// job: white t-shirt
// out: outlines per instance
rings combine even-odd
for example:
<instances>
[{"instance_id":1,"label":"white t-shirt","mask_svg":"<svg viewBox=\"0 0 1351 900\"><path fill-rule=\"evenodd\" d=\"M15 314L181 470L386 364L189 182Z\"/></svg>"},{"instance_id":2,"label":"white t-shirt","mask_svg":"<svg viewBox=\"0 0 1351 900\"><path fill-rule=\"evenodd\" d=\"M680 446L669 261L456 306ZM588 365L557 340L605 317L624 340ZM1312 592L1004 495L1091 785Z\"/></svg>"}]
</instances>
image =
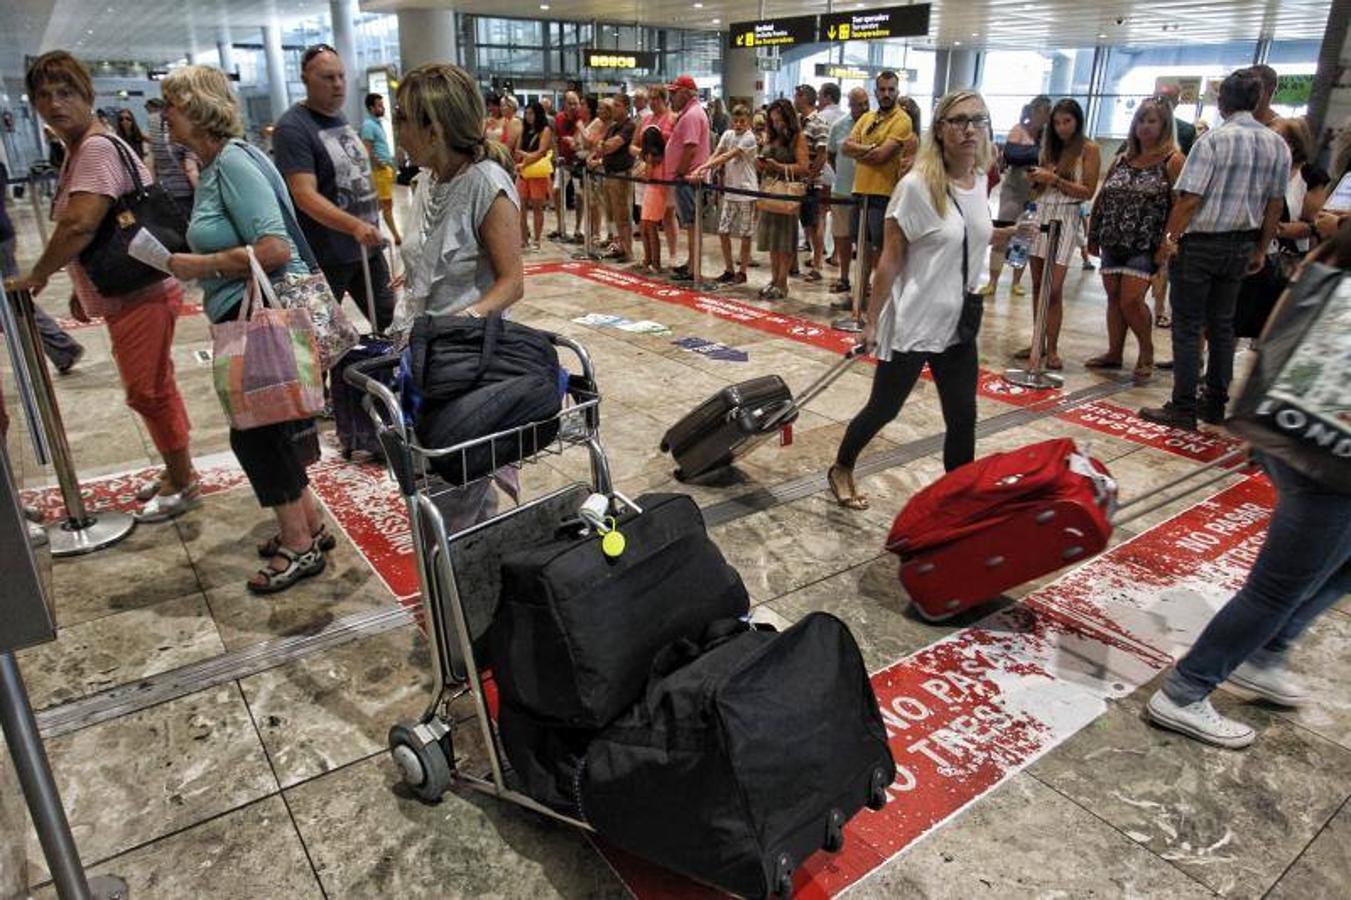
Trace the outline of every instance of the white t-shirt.
<instances>
[{"instance_id":1,"label":"white t-shirt","mask_svg":"<svg viewBox=\"0 0 1351 900\"><path fill-rule=\"evenodd\" d=\"M753 191L758 190L758 180L755 168L755 162L758 146L754 132L748 129L739 136L731 128L722 134L715 152L720 155L735 148L739 151L723 165L724 185L730 188ZM732 194L726 194L724 200L731 202L753 202L755 198Z\"/></svg>"},{"instance_id":2,"label":"white t-shirt","mask_svg":"<svg viewBox=\"0 0 1351 900\"><path fill-rule=\"evenodd\" d=\"M888 205L886 215L900 226L909 243L905 265L892 287L891 312L880 325L877 342L879 359L889 360L892 352L940 352L957 343L956 331L966 291L976 291L983 274L985 252L993 232L985 177L977 177L974 186L967 190L950 183L951 195L957 199L960 210L949 201L945 217L938 216L927 187L914 171L901 179ZM962 284L963 229L967 233L967 285Z\"/></svg>"}]
</instances>

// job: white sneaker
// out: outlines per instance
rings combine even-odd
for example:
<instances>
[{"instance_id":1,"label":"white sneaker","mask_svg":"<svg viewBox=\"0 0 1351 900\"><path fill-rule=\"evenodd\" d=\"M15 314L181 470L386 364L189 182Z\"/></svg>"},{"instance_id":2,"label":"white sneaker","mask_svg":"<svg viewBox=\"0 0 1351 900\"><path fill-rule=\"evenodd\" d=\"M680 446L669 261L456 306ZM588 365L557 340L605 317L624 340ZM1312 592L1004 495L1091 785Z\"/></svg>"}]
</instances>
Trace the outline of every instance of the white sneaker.
<instances>
[{"instance_id":1,"label":"white sneaker","mask_svg":"<svg viewBox=\"0 0 1351 900\"><path fill-rule=\"evenodd\" d=\"M1256 736L1255 730L1246 724L1226 718L1217 711L1206 698L1183 707L1173 701L1160 689L1151 698L1147 706L1147 714L1152 721L1166 728L1177 731L1204 742L1231 749L1241 749L1251 744Z\"/></svg>"},{"instance_id":2,"label":"white sneaker","mask_svg":"<svg viewBox=\"0 0 1351 900\"><path fill-rule=\"evenodd\" d=\"M1264 667L1251 658L1233 671L1229 677L1229 682L1275 704L1288 707L1298 707L1308 701L1308 691L1296 676L1280 661Z\"/></svg>"}]
</instances>

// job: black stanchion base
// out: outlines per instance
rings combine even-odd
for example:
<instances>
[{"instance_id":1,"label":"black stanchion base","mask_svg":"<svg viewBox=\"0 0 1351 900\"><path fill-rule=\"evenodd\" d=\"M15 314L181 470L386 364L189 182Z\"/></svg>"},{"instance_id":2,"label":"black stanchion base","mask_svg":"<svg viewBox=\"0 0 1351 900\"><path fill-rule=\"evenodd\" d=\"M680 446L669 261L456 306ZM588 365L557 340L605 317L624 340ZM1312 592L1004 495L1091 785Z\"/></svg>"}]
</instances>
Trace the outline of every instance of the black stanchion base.
<instances>
[{"instance_id":1,"label":"black stanchion base","mask_svg":"<svg viewBox=\"0 0 1351 900\"><path fill-rule=\"evenodd\" d=\"M861 333L864 329L866 324L863 319L850 316L846 316L832 321L831 328L835 330L850 333Z\"/></svg>"}]
</instances>

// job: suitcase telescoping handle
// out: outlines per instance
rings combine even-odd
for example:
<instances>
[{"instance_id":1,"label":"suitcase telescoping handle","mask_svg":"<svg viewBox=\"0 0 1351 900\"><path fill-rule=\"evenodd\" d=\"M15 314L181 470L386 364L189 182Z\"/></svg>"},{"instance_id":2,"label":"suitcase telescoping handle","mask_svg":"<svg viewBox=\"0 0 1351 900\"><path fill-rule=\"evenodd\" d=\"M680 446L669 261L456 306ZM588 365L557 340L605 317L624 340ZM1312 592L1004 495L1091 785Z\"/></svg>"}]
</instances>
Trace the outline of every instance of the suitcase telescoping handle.
<instances>
[{"instance_id":1,"label":"suitcase telescoping handle","mask_svg":"<svg viewBox=\"0 0 1351 900\"><path fill-rule=\"evenodd\" d=\"M378 336L381 332L376 314L376 309L370 265L368 257L370 249L364 245L360 245L360 255L364 284L366 303L366 313L371 329L371 334ZM383 246L379 252L383 253Z\"/></svg>"},{"instance_id":2,"label":"suitcase telescoping handle","mask_svg":"<svg viewBox=\"0 0 1351 900\"><path fill-rule=\"evenodd\" d=\"M799 394L768 417L763 430L770 430L794 418L799 410L818 396L840 377L856 360L867 353L868 348L862 344L856 344L845 351L841 358Z\"/></svg>"},{"instance_id":3,"label":"suitcase telescoping handle","mask_svg":"<svg viewBox=\"0 0 1351 900\"><path fill-rule=\"evenodd\" d=\"M1244 447L1229 452L1201 467L1161 485L1124 504L1119 505L1112 519L1112 527L1119 527L1227 478L1232 474L1232 468L1249 455L1248 449ZM1198 480L1204 475L1218 469L1222 470L1208 478ZM1189 483L1196 482L1179 491L1173 490ZM1130 509L1128 516L1121 514Z\"/></svg>"}]
</instances>

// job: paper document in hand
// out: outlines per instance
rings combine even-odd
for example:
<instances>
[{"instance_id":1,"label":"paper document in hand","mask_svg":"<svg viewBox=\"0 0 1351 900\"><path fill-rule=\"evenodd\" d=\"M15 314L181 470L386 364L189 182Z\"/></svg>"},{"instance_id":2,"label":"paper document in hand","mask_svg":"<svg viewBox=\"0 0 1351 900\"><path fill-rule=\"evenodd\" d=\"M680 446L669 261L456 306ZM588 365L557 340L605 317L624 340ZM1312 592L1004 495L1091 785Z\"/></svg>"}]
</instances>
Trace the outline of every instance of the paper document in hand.
<instances>
[{"instance_id":1,"label":"paper document in hand","mask_svg":"<svg viewBox=\"0 0 1351 900\"><path fill-rule=\"evenodd\" d=\"M128 253L131 257L152 267L165 272L170 272L169 263L171 253L147 228L140 228L128 246Z\"/></svg>"}]
</instances>

